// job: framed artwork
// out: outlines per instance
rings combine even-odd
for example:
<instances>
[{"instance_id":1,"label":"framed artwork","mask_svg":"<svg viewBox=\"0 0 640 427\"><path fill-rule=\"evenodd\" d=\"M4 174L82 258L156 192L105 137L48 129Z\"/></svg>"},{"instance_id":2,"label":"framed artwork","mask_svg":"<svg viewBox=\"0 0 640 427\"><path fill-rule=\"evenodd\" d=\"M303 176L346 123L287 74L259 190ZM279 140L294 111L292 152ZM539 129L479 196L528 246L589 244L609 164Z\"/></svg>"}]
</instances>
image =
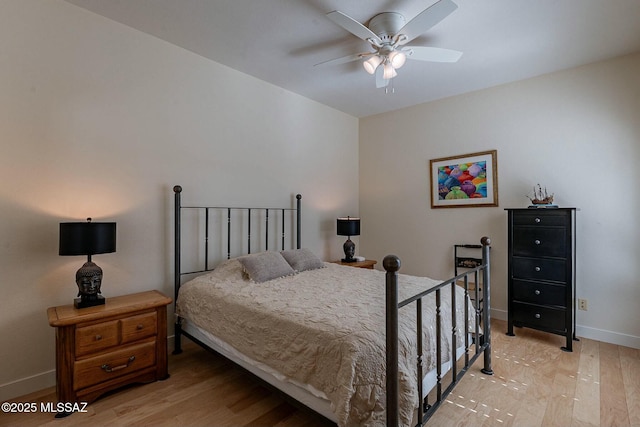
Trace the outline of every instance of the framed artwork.
<instances>
[{"instance_id":1,"label":"framed artwork","mask_svg":"<svg viewBox=\"0 0 640 427\"><path fill-rule=\"evenodd\" d=\"M431 208L437 208L498 206L497 159L497 150L488 151L430 160L431 186Z\"/></svg>"}]
</instances>

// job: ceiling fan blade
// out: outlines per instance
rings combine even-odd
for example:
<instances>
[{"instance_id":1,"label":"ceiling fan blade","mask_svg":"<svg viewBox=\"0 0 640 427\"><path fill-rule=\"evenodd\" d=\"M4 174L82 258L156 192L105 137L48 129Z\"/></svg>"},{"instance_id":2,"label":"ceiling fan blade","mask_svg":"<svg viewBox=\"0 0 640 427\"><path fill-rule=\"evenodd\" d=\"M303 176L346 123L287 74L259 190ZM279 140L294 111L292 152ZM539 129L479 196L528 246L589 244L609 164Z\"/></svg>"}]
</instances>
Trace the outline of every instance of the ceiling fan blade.
<instances>
[{"instance_id":1,"label":"ceiling fan blade","mask_svg":"<svg viewBox=\"0 0 640 427\"><path fill-rule=\"evenodd\" d=\"M435 62L457 62L463 54L463 52L447 49L432 47L407 46L401 51L406 54L407 58L415 60Z\"/></svg>"},{"instance_id":2,"label":"ceiling fan blade","mask_svg":"<svg viewBox=\"0 0 640 427\"><path fill-rule=\"evenodd\" d=\"M440 0L423 11L411 20L402 28L396 34L403 34L407 37L400 41L400 44L404 44L409 42L427 31L445 18L458 8L458 6L450 0Z\"/></svg>"},{"instance_id":3,"label":"ceiling fan blade","mask_svg":"<svg viewBox=\"0 0 640 427\"><path fill-rule=\"evenodd\" d=\"M389 84L390 79L385 79L384 76L383 66L379 66L376 70L375 76L376 80L376 88L380 88L387 87Z\"/></svg>"},{"instance_id":4,"label":"ceiling fan blade","mask_svg":"<svg viewBox=\"0 0 640 427\"><path fill-rule=\"evenodd\" d=\"M372 40L376 45L382 45L382 42L378 36L368 28L362 24L345 14L337 10L327 13L326 15L329 19L354 35L366 41Z\"/></svg>"},{"instance_id":5,"label":"ceiling fan blade","mask_svg":"<svg viewBox=\"0 0 640 427\"><path fill-rule=\"evenodd\" d=\"M325 66L336 65L350 62L366 58L370 56L376 54L371 52L363 52L365 53L360 53L349 55L342 57L333 59L316 64L313 66Z\"/></svg>"},{"instance_id":6,"label":"ceiling fan blade","mask_svg":"<svg viewBox=\"0 0 640 427\"><path fill-rule=\"evenodd\" d=\"M443 62L458 62L463 53L457 50L443 49L438 47L416 46L407 46L402 51L407 55L407 59L414 59L420 61Z\"/></svg>"}]
</instances>

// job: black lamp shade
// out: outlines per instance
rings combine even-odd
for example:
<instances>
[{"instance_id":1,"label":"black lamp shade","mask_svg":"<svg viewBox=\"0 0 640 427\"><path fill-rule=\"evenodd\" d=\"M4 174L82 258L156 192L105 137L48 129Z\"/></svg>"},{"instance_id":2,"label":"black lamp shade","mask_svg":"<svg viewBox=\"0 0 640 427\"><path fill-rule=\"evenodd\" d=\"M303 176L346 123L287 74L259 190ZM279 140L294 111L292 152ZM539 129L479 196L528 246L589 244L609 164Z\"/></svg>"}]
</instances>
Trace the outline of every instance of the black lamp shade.
<instances>
[{"instance_id":1,"label":"black lamp shade","mask_svg":"<svg viewBox=\"0 0 640 427\"><path fill-rule=\"evenodd\" d=\"M116 251L116 222L69 222L60 224L59 255L89 255L107 253L111 253Z\"/></svg>"},{"instance_id":2,"label":"black lamp shade","mask_svg":"<svg viewBox=\"0 0 640 427\"><path fill-rule=\"evenodd\" d=\"M337 235L344 236L356 236L360 235L360 218L346 217L348 218L337 218Z\"/></svg>"}]
</instances>

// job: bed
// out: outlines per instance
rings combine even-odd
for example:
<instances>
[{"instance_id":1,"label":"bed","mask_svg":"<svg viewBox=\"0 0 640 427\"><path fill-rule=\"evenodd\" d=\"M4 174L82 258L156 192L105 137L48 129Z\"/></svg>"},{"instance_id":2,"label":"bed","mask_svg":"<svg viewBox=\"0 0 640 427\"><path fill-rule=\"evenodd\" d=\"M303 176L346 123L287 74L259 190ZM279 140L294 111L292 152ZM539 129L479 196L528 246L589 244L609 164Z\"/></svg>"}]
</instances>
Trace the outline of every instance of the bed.
<instances>
[{"instance_id":1,"label":"bed","mask_svg":"<svg viewBox=\"0 0 640 427\"><path fill-rule=\"evenodd\" d=\"M301 244L301 196L297 195L292 207L280 208L181 206L181 186L175 186L175 286L176 308L175 353L180 353L182 336L221 354L296 400L341 426L422 425L441 404L446 396L478 357L484 356L483 373L491 375L491 340L489 311L489 238L483 238L483 264L461 275L442 281L400 274L400 260L392 255L384 257L384 271L362 269L324 262ZM184 268L184 248L190 246L183 237L184 229L202 230L196 249L188 254L202 260L203 268ZM470 300L469 283L483 283L481 301L484 307L475 307ZM224 261L210 263L212 248L222 247ZM212 242L210 234L222 235L226 245ZM183 222L187 211L189 219L200 224L191 228ZM211 221L212 211L223 216L220 221ZM263 244L255 247L256 233ZM236 229L245 237L238 241ZM234 245L242 247L238 256Z\"/></svg>"}]
</instances>

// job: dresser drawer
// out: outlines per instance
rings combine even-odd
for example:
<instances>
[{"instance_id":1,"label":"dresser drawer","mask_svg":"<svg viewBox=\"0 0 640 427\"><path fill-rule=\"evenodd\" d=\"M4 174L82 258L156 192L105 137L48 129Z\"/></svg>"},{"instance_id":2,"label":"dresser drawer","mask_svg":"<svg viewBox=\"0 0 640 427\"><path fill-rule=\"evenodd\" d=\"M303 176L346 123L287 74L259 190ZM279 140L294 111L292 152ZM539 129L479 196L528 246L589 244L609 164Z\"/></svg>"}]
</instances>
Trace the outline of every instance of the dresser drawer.
<instances>
[{"instance_id":1,"label":"dresser drawer","mask_svg":"<svg viewBox=\"0 0 640 427\"><path fill-rule=\"evenodd\" d=\"M150 313L142 314L123 319L121 321L121 325L122 343L128 343L139 340L143 338L156 335L157 331L157 317L155 311Z\"/></svg>"},{"instance_id":2,"label":"dresser drawer","mask_svg":"<svg viewBox=\"0 0 640 427\"><path fill-rule=\"evenodd\" d=\"M538 258L518 257L514 256L512 259L512 277L516 279L548 280L563 283L566 279L567 268L566 260L558 259L548 259Z\"/></svg>"},{"instance_id":3,"label":"dresser drawer","mask_svg":"<svg viewBox=\"0 0 640 427\"><path fill-rule=\"evenodd\" d=\"M132 373L155 364L155 341L148 342L129 346L109 353L101 354L90 358L74 362L74 380L73 389L77 390L115 378Z\"/></svg>"},{"instance_id":4,"label":"dresser drawer","mask_svg":"<svg viewBox=\"0 0 640 427\"><path fill-rule=\"evenodd\" d=\"M513 279L512 298L513 300L535 304L562 307L566 307L566 287L563 285L554 285L537 282L520 280Z\"/></svg>"},{"instance_id":5,"label":"dresser drawer","mask_svg":"<svg viewBox=\"0 0 640 427\"><path fill-rule=\"evenodd\" d=\"M81 356L89 353L96 352L119 344L119 328L118 321L116 320L76 328L75 334L76 356Z\"/></svg>"},{"instance_id":6,"label":"dresser drawer","mask_svg":"<svg viewBox=\"0 0 640 427\"><path fill-rule=\"evenodd\" d=\"M547 211L543 213L542 212L528 211L522 211L513 216L513 224L516 225L533 226L537 227L552 226L566 227L569 223L569 217L561 212L555 212Z\"/></svg>"},{"instance_id":7,"label":"dresser drawer","mask_svg":"<svg viewBox=\"0 0 640 427\"><path fill-rule=\"evenodd\" d=\"M520 256L536 256L559 257L565 257L567 252L566 241L566 228L540 227L531 227L519 226L513 228L513 255Z\"/></svg>"},{"instance_id":8,"label":"dresser drawer","mask_svg":"<svg viewBox=\"0 0 640 427\"><path fill-rule=\"evenodd\" d=\"M566 324L565 320L566 312L564 309L558 309L523 303L513 302L513 319L515 323L535 328L553 330L558 332L562 332L566 330Z\"/></svg>"}]
</instances>

